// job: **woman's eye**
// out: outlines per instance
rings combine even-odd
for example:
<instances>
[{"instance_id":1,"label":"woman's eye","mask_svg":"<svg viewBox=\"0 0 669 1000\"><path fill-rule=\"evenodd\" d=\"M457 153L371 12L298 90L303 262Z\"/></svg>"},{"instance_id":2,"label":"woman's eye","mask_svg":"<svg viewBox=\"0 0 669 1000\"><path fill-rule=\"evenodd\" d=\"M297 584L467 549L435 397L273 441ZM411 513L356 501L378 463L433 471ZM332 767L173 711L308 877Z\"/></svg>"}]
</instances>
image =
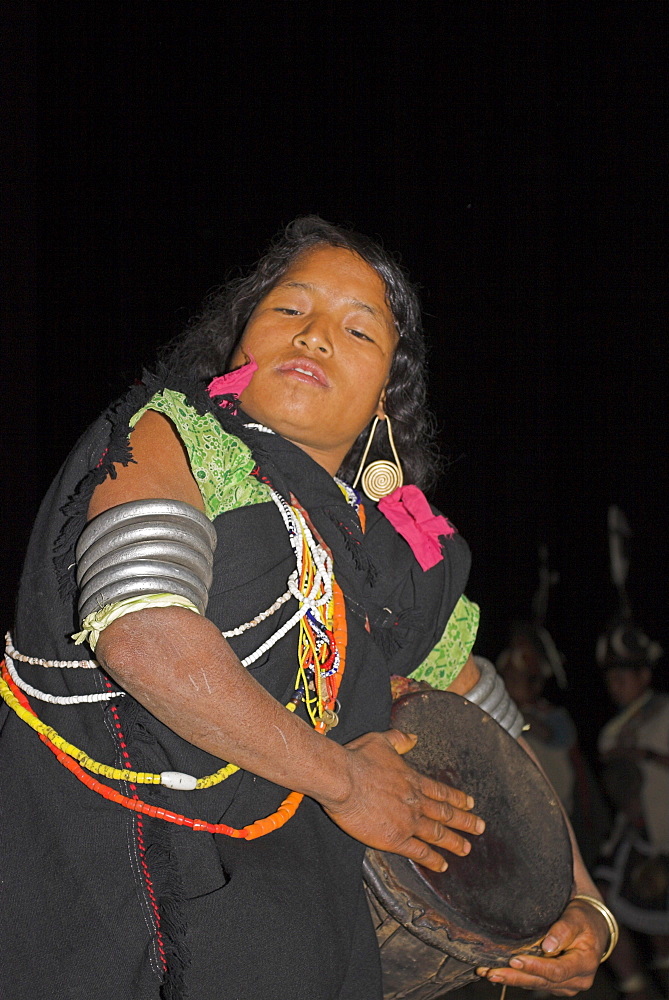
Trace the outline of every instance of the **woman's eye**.
<instances>
[{"instance_id":1,"label":"woman's eye","mask_svg":"<svg viewBox=\"0 0 669 1000\"><path fill-rule=\"evenodd\" d=\"M275 307L275 311L288 315L301 315L299 310L286 307Z\"/></svg>"},{"instance_id":2,"label":"woman's eye","mask_svg":"<svg viewBox=\"0 0 669 1000\"><path fill-rule=\"evenodd\" d=\"M349 328L347 331L357 338L365 340L372 342L372 338L363 332L355 329Z\"/></svg>"}]
</instances>

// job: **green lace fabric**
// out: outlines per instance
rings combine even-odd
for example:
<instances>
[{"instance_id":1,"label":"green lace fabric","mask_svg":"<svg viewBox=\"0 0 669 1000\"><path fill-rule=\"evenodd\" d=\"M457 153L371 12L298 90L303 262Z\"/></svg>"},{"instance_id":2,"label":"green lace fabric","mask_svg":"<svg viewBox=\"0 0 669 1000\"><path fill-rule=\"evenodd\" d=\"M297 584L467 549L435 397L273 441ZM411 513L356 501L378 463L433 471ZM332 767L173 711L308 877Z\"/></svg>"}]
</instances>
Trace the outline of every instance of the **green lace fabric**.
<instances>
[{"instance_id":1,"label":"green lace fabric","mask_svg":"<svg viewBox=\"0 0 669 1000\"><path fill-rule=\"evenodd\" d=\"M479 606L462 595L453 611L440 640L427 657L409 677L415 681L425 681L433 687L442 690L446 690L458 675L469 657L476 637L480 615Z\"/></svg>"},{"instance_id":2,"label":"green lace fabric","mask_svg":"<svg viewBox=\"0 0 669 1000\"><path fill-rule=\"evenodd\" d=\"M131 419L129 423L132 429L147 410L154 410L168 417L174 425L187 451L192 473L202 495L206 516L212 521L220 514L233 509L271 500L269 487L251 475L255 463L250 450L241 440L223 429L213 414L201 414L187 402L183 394L169 389L164 389L152 397Z\"/></svg>"}]
</instances>

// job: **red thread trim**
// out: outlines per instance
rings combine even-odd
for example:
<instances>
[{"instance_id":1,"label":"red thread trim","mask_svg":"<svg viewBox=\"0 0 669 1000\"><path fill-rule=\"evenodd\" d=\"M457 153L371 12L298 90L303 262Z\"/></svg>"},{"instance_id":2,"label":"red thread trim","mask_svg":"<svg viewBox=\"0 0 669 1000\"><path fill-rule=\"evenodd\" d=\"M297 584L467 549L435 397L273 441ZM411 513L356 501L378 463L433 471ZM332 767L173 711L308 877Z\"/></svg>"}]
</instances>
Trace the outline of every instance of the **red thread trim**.
<instances>
[{"instance_id":1,"label":"red thread trim","mask_svg":"<svg viewBox=\"0 0 669 1000\"><path fill-rule=\"evenodd\" d=\"M167 960L164 941L161 929L161 921L159 909L151 876L146 860L146 849L144 839L144 826L141 814L136 813L136 840L138 849L140 864L143 874L147 893L154 916L156 933L156 941L162 967L163 973L167 974ZM117 707L112 704L110 709L115 721L115 725L121 746L126 769L132 769L129 755L126 749L127 745L123 734ZM132 798L139 801L134 783L129 783L132 791ZM112 690L112 685L108 678L105 678L105 684L108 690Z\"/></svg>"},{"instance_id":2,"label":"red thread trim","mask_svg":"<svg viewBox=\"0 0 669 1000\"><path fill-rule=\"evenodd\" d=\"M268 486L272 489L275 489L271 481L267 475L262 473L259 465L256 465L251 471L250 475L254 477Z\"/></svg>"}]
</instances>

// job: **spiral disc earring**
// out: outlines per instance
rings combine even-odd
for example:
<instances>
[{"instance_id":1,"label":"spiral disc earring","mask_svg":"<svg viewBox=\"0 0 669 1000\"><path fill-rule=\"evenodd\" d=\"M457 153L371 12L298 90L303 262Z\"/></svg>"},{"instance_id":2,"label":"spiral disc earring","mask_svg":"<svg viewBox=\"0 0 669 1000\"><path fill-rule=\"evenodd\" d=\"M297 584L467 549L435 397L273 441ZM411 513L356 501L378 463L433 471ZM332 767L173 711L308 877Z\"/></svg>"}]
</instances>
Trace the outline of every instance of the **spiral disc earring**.
<instances>
[{"instance_id":1,"label":"spiral disc earring","mask_svg":"<svg viewBox=\"0 0 669 1000\"><path fill-rule=\"evenodd\" d=\"M403 484L403 474L401 464L395 446L390 418L386 417L386 422L389 441L395 462L380 460L373 462L363 471L379 419L375 417L353 486L355 488L362 476L361 485L364 492L369 499L377 501L388 495Z\"/></svg>"}]
</instances>

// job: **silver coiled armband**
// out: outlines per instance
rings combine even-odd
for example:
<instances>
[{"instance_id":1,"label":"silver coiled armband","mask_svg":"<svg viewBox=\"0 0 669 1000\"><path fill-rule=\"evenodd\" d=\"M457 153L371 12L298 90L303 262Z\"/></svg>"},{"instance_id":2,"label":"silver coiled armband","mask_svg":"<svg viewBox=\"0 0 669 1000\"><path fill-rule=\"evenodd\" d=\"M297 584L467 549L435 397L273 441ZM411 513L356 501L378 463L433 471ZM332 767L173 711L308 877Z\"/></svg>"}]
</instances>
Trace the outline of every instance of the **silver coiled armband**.
<instances>
[{"instance_id":1,"label":"silver coiled armband","mask_svg":"<svg viewBox=\"0 0 669 1000\"><path fill-rule=\"evenodd\" d=\"M474 659L480 671L480 677L477 683L464 697L485 711L503 727L512 737L517 738L523 730L524 724L523 716L508 692L501 676L490 661L475 655Z\"/></svg>"},{"instance_id":2,"label":"silver coiled armband","mask_svg":"<svg viewBox=\"0 0 669 1000\"><path fill-rule=\"evenodd\" d=\"M78 609L81 620L105 606L125 599L157 593L172 593L188 599L203 615L208 601L208 591L212 581L213 555L217 540L215 529L205 515L191 505L180 501L156 499L133 501L113 507L91 520L82 533L76 546L77 582L80 592Z\"/></svg>"}]
</instances>

